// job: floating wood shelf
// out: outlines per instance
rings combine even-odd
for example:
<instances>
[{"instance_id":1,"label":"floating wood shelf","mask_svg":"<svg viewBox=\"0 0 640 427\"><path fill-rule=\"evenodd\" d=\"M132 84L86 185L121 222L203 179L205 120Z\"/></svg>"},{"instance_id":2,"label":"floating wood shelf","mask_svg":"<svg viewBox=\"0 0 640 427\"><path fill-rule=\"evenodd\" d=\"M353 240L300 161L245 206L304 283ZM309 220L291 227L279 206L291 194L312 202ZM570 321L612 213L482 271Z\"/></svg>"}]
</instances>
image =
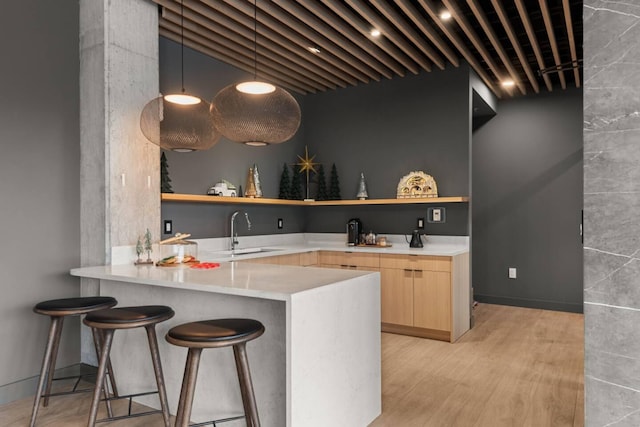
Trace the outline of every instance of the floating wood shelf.
<instances>
[{"instance_id":1,"label":"floating wood shelf","mask_svg":"<svg viewBox=\"0 0 640 427\"><path fill-rule=\"evenodd\" d=\"M393 205L408 204L461 203L468 202L469 198L465 196L426 198L384 199L350 200L314 201L286 200L282 199L260 198L230 197L171 193L161 193L161 200L165 202L215 203L216 204L252 204L275 205L304 206L336 206L359 205Z\"/></svg>"}]
</instances>

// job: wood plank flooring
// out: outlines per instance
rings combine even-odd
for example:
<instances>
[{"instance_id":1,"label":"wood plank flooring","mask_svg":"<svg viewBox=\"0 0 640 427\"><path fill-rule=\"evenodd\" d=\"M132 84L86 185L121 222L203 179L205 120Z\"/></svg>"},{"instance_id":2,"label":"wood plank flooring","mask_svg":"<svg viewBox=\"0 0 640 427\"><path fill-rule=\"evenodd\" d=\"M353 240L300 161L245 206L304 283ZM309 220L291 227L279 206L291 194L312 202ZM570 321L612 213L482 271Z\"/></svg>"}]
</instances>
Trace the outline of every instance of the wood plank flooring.
<instances>
[{"instance_id":1,"label":"wood plank flooring","mask_svg":"<svg viewBox=\"0 0 640 427\"><path fill-rule=\"evenodd\" d=\"M370 427L546 427L578 427L584 425L583 410L583 316L578 314L481 304L475 310L476 326L455 344L391 334L382 335L383 413ZM51 427L85 426L91 397L83 395L52 398L48 407L40 409L37 425ZM28 425L33 399L28 398L0 406L0 426L15 427ZM161 414L101 425L122 427L163 426Z\"/></svg>"}]
</instances>

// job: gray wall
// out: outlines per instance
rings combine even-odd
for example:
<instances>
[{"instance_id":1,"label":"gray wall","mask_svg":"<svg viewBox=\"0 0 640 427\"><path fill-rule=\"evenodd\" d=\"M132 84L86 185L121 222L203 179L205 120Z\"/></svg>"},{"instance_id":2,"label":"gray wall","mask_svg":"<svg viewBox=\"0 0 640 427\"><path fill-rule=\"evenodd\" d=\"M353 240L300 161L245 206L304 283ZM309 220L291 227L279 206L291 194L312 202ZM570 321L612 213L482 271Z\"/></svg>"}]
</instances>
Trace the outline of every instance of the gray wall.
<instances>
[{"instance_id":1,"label":"gray wall","mask_svg":"<svg viewBox=\"0 0 640 427\"><path fill-rule=\"evenodd\" d=\"M638 256L640 229L639 209L640 205L640 116L639 112L640 84L638 65L640 58L640 10L638 2L613 2L598 0L587 0L584 6L584 56L585 60L584 105L584 216L585 238L584 242L585 360L586 426L591 427L611 426L628 427L640 425L640 300L640 264Z\"/></svg>"},{"instance_id":2,"label":"gray wall","mask_svg":"<svg viewBox=\"0 0 640 427\"><path fill-rule=\"evenodd\" d=\"M473 146L472 281L476 300L483 302L582 312L582 247L579 232L582 204L582 91L578 88L541 95L522 97L499 101L497 115L473 134ZM508 279L508 267L517 267L518 279Z\"/></svg>"},{"instance_id":3,"label":"gray wall","mask_svg":"<svg viewBox=\"0 0 640 427\"><path fill-rule=\"evenodd\" d=\"M264 196L277 198L283 162L295 163L307 144L311 156L316 155L315 161L323 163L328 184L331 166L335 162L338 171L343 199L355 199L360 172L365 172L370 198L395 198L397 184L402 176L413 170L422 170L435 176L440 196L469 196L469 68L463 64L461 67L379 82L350 88L298 97L302 110L303 125L294 138L285 144L267 147L247 147L223 139L209 151L190 153L167 153L172 188L177 193L204 194L209 186L223 178L245 187L248 168L254 163L258 164ZM347 219L360 216L365 226L381 233L410 233L415 227L417 217L427 217L427 205L305 208L254 206L249 209L252 220L259 219L247 234L268 234L282 232L343 232ZM173 221L174 231L191 232L196 238L228 236L228 218L236 207L170 203L162 203L162 219ZM235 68L185 48L185 89L207 99L212 99L219 89L250 76ZM179 90L180 74L180 46L161 37L160 43L161 91ZM426 234L468 235L468 204L448 204L445 224L427 224ZM278 217L285 220L284 230L278 230L275 226ZM315 194L315 184L311 184L310 195Z\"/></svg>"},{"instance_id":4,"label":"gray wall","mask_svg":"<svg viewBox=\"0 0 640 427\"><path fill-rule=\"evenodd\" d=\"M69 276L68 270L80 264L79 191L78 2L46 2L33 0L5 3L0 19L3 36L0 40L0 50L4 57L0 82L0 140L3 148L0 158L0 231L4 243L0 248L0 265L3 271L0 286L3 297L0 302L0 402L33 393L34 381L20 381L38 374L50 320L32 312L33 305L42 300L78 296L80 291L78 279ZM79 361L79 322L75 319L66 322L57 366L69 365Z\"/></svg>"}]
</instances>

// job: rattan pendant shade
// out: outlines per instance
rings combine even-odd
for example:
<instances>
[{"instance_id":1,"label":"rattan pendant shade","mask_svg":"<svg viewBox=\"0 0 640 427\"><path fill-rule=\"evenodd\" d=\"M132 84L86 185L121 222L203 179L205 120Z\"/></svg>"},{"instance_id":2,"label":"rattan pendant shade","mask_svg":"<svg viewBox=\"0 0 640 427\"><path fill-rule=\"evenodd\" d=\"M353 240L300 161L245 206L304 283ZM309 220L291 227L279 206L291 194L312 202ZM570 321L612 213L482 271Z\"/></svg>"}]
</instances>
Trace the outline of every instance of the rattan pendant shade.
<instances>
[{"instance_id":1,"label":"rattan pendant shade","mask_svg":"<svg viewBox=\"0 0 640 427\"><path fill-rule=\"evenodd\" d=\"M187 105L176 104L167 101L160 95L146 104L141 114L140 121L140 126L143 133L148 140L164 149L180 152L186 152L210 149L220 140L220 133L216 128L210 117L210 104L203 100L199 104Z\"/></svg>"},{"instance_id":2,"label":"rattan pendant shade","mask_svg":"<svg viewBox=\"0 0 640 427\"><path fill-rule=\"evenodd\" d=\"M278 87L272 93L258 94L250 94L237 91L235 83L221 90L215 97L211 105L211 115L217 128L223 136L232 141L254 146L282 143L292 138L299 128L301 117L300 107L294 97L284 90Z\"/></svg>"}]
</instances>

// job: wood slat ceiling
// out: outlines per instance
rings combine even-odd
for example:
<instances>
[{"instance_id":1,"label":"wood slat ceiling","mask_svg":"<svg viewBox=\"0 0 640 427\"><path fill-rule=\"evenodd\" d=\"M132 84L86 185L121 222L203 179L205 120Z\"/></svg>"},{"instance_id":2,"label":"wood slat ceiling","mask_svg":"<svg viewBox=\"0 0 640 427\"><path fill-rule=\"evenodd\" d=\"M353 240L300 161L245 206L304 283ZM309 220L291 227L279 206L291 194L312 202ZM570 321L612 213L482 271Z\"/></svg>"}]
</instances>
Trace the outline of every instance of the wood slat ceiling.
<instances>
[{"instance_id":1,"label":"wood slat ceiling","mask_svg":"<svg viewBox=\"0 0 640 427\"><path fill-rule=\"evenodd\" d=\"M256 56L258 76L301 94L313 93L458 66L465 60L498 97L508 97L581 86L582 40L582 1L568 0L257 0L257 10L252 0L184 0L181 13L181 0L153 0L161 7L159 34L180 44L182 26L184 31L184 45L202 53L252 73ZM439 16L446 9L452 14L451 20L444 20ZM501 83L509 78L515 86L506 89ZM382 33L374 38L370 32L375 28ZM257 43L257 56L254 47L254 35Z\"/></svg>"}]
</instances>

